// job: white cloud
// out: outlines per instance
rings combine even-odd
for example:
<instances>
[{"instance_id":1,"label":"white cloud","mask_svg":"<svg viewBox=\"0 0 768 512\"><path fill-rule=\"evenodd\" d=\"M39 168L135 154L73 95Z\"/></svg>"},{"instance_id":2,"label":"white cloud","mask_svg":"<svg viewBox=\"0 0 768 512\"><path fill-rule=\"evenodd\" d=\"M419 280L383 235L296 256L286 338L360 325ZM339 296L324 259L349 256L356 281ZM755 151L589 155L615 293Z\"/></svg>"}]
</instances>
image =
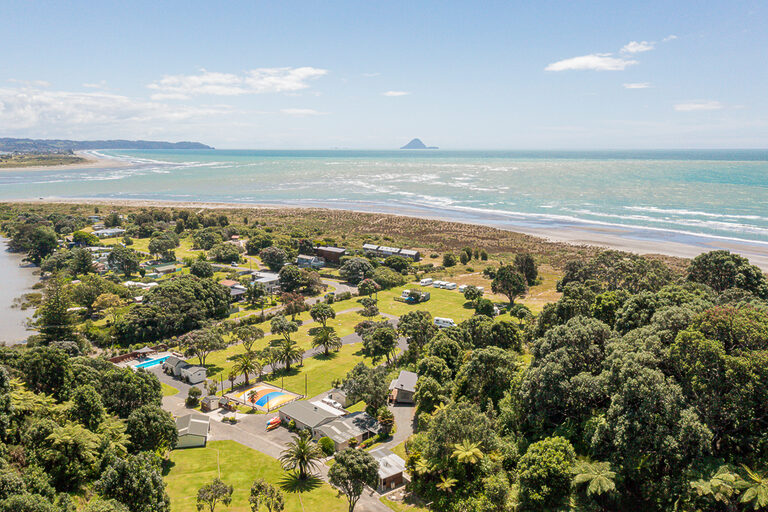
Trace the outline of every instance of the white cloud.
<instances>
[{"instance_id":1,"label":"white cloud","mask_svg":"<svg viewBox=\"0 0 768 512\"><path fill-rule=\"evenodd\" d=\"M13 83L19 84L26 87L40 87L45 88L51 86L51 83L43 80L26 80L14 79L12 78L7 80L8 82Z\"/></svg>"},{"instance_id":2,"label":"white cloud","mask_svg":"<svg viewBox=\"0 0 768 512\"><path fill-rule=\"evenodd\" d=\"M106 86L106 81L104 80L100 80L99 82L87 83L83 83L82 86L86 88L99 89L105 88Z\"/></svg>"},{"instance_id":3,"label":"white cloud","mask_svg":"<svg viewBox=\"0 0 768 512\"><path fill-rule=\"evenodd\" d=\"M210 95L227 96L298 91L309 87L309 81L328 74L327 70L310 67L293 68L285 67L283 68L259 68L248 71L241 75L229 73L211 72L204 70L195 75L168 75L159 80L148 85L149 88L158 92L153 95L153 99L186 99L196 95Z\"/></svg>"},{"instance_id":4,"label":"white cloud","mask_svg":"<svg viewBox=\"0 0 768 512\"><path fill-rule=\"evenodd\" d=\"M651 87L651 84L647 82L644 82L640 83L624 83L623 86L626 89L646 89Z\"/></svg>"},{"instance_id":5,"label":"white cloud","mask_svg":"<svg viewBox=\"0 0 768 512\"><path fill-rule=\"evenodd\" d=\"M281 109L281 113L288 115L295 116L311 116L322 115L326 113L312 109L302 108L287 108L285 109Z\"/></svg>"},{"instance_id":6,"label":"white cloud","mask_svg":"<svg viewBox=\"0 0 768 512\"><path fill-rule=\"evenodd\" d=\"M381 73L379 72L372 72L370 73L363 73L362 76L370 78L371 77L376 77L381 75Z\"/></svg>"},{"instance_id":7,"label":"white cloud","mask_svg":"<svg viewBox=\"0 0 768 512\"><path fill-rule=\"evenodd\" d=\"M705 111L720 110L724 108L724 105L718 101L692 101L690 102L680 103L674 105L674 110L684 112L701 111Z\"/></svg>"},{"instance_id":8,"label":"white cloud","mask_svg":"<svg viewBox=\"0 0 768 512\"><path fill-rule=\"evenodd\" d=\"M662 42L667 42L678 39L678 36L672 34L662 39Z\"/></svg>"},{"instance_id":9,"label":"white cloud","mask_svg":"<svg viewBox=\"0 0 768 512\"><path fill-rule=\"evenodd\" d=\"M652 50L655 46L655 42L641 41L639 42L635 41L631 41L624 46L620 51L623 53L640 53Z\"/></svg>"},{"instance_id":10,"label":"white cloud","mask_svg":"<svg viewBox=\"0 0 768 512\"><path fill-rule=\"evenodd\" d=\"M609 53L598 53L588 55L575 57L555 62L548 65L544 70L549 71L586 70L611 71L622 70L631 65L637 64L637 61L626 59L622 57L615 57Z\"/></svg>"},{"instance_id":11,"label":"white cloud","mask_svg":"<svg viewBox=\"0 0 768 512\"><path fill-rule=\"evenodd\" d=\"M45 90L37 88L0 88L0 126L16 129L67 129L79 126L87 128L119 126L123 123L174 122L190 120L228 112L229 108L225 106L174 106L162 103L135 99L120 95L103 92L74 92Z\"/></svg>"},{"instance_id":12,"label":"white cloud","mask_svg":"<svg viewBox=\"0 0 768 512\"><path fill-rule=\"evenodd\" d=\"M410 95L411 93L407 91L387 91L381 94L384 96L389 97L398 97Z\"/></svg>"}]
</instances>

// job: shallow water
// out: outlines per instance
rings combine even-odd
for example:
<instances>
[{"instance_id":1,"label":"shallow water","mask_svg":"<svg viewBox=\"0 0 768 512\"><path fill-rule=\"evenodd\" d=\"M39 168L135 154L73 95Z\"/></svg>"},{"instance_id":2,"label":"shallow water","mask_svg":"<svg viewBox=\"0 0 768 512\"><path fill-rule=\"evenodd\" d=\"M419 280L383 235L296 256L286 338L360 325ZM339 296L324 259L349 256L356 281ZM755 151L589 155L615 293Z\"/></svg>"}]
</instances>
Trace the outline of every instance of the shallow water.
<instances>
[{"instance_id":1,"label":"shallow water","mask_svg":"<svg viewBox=\"0 0 768 512\"><path fill-rule=\"evenodd\" d=\"M22 261L23 255L7 252L5 239L0 239L0 342L11 344L23 342L33 331L26 331L25 324L33 312L32 308L25 311L12 307L15 299L30 291L32 286L39 280L33 271L34 267L29 267Z\"/></svg>"}]
</instances>

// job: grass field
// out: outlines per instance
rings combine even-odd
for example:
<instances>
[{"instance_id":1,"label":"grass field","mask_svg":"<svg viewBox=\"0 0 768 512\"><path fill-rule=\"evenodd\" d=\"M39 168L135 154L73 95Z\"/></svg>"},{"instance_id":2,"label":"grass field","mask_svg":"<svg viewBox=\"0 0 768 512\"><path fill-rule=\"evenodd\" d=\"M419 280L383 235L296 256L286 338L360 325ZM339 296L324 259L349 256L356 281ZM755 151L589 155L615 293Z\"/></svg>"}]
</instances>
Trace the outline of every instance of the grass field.
<instances>
[{"instance_id":1,"label":"grass field","mask_svg":"<svg viewBox=\"0 0 768 512\"><path fill-rule=\"evenodd\" d=\"M175 395L180 392L179 391L178 389L167 384L161 382L161 387L163 396L171 396Z\"/></svg>"},{"instance_id":2,"label":"grass field","mask_svg":"<svg viewBox=\"0 0 768 512\"><path fill-rule=\"evenodd\" d=\"M381 497L380 500L381 502L392 510L398 512L429 512L430 509L413 504L394 501L391 500L386 497Z\"/></svg>"},{"instance_id":3,"label":"grass field","mask_svg":"<svg viewBox=\"0 0 768 512\"><path fill-rule=\"evenodd\" d=\"M170 459L173 466L165 477L168 493L171 498L171 512L186 512L196 510L196 496L199 488L220 476L224 482L234 487L233 499L230 507L218 506L217 512L251 512L248 499L253 481L258 478L263 478L274 485L279 485L285 478L285 474L277 460L233 441L212 441L204 448L196 448L172 451ZM327 483L321 483L315 488L302 494L285 492L285 512L319 511L326 512L346 512L347 504Z\"/></svg>"}]
</instances>

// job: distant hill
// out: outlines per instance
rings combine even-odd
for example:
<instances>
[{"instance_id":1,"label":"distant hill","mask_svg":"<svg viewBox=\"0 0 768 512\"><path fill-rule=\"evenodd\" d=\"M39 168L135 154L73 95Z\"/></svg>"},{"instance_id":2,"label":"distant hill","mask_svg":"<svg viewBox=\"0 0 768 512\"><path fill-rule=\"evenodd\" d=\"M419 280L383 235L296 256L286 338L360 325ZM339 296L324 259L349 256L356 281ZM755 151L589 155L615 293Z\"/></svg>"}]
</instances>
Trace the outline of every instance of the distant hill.
<instances>
[{"instance_id":1,"label":"distant hill","mask_svg":"<svg viewBox=\"0 0 768 512\"><path fill-rule=\"evenodd\" d=\"M406 145L401 147L400 149L439 149L435 146L427 146L418 138L414 138Z\"/></svg>"},{"instance_id":2,"label":"distant hill","mask_svg":"<svg viewBox=\"0 0 768 512\"><path fill-rule=\"evenodd\" d=\"M0 151L15 152L63 152L79 150L118 149L215 149L207 145L196 142L173 142L155 141L107 140L85 141L37 139L0 138Z\"/></svg>"}]
</instances>

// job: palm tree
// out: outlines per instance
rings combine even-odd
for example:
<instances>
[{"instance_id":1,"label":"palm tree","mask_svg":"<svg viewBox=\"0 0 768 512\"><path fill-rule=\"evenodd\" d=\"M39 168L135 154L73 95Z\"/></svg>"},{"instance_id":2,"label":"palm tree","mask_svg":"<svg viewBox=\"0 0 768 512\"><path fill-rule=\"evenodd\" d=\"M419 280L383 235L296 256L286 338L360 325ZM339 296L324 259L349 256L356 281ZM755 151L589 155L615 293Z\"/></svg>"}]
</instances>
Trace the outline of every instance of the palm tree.
<instances>
[{"instance_id":1,"label":"palm tree","mask_svg":"<svg viewBox=\"0 0 768 512\"><path fill-rule=\"evenodd\" d=\"M305 480L308 476L310 471L317 468L319 460L324 456L319 447L311 441L311 436L306 434L303 431L291 441L283 451L279 459L284 470L289 471L298 471L298 479Z\"/></svg>"},{"instance_id":2,"label":"palm tree","mask_svg":"<svg viewBox=\"0 0 768 512\"><path fill-rule=\"evenodd\" d=\"M461 464L477 464L483 457L483 453L479 447L479 443L470 441L465 439L460 443L454 444L454 450L452 456L458 460Z\"/></svg>"},{"instance_id":3,"label":"palm tree","mask_svg":"<svg viewBox=\"0 0 768 512\"><path fill-rule=\"evenodd\" d=\"M295 341L283 339L277 346L277 360L283 363L286 371L290 371L290 367L291 363L302 359L303 353Z\"/></svg>"},{"instance_id":4,"label":"palm tree","mask_svg":"<svg viewBox=\"0 0 768 512\"><path fill-rule=\"evenodd\" d=\"M763 510L768 508L768 473L764 473L760 474L752 470L748 466L741 464L747 475L747 479L739 480L736 484L737 487L743 491L739 502L751 505L754 510Z\"/></svg>"},{"instance_id":5,"label":"palm tree","mask_svg":"<svg viewBox=\"0 0 768 512\"><path fill-rule=\"evenodd\" d=\"M238 375L238 374L233 368L228 374L228 379L230 383L230 389L234 389L234 385Z\"/></svg>"},{"instance_id":6,"label":"palm tree","mask_svg":"<svg viewBox=\"0 0 768 512\"><path fill-rule=\"evenodd\" d=\"M576 464L573 470L574 475L573 484L576 488L583 489L586 483L585 492L587 496L602 496L615 490L615 472L611 471L611 466L609 462L593 462L581 461Z\"/></svg>"},{"instance_id":7,"label":"palm tree","mask_svg":"<svg viewBox=\"0 0 768 512\"><path fill-rule=\"evenodd\" d=\"M738 488L739 476L726 465L719 467L710 480L699 480L690 482L691 488L700 496L710 496L717 502L729 504L734 494L738 494Z\"/></svg>"},{"instance_id":8,"label":"palm tree","mask_svg":"<svg viewBox=\"0 0 768 512\"><path fill-rule=\"evenodd\" d=\"M431 414L431 416L435 416L446 409L446 404L441 402L441 403L436 406L435 407Z\"/></svg>"},{"instance_id":9,"label":"palm tree","mask_svg":"<svg viewBox=\"0 0 768 512\"><path fill-rule=\"evenodd\" d=\"M248 354L239 354L235 360L235 363L233 367L233 371L239 374L244 374L246 386L249 383L249 375L252 373L261 375L262 370L262 366L259 361L258 361Z\"/></svg>"},{"instance_id":10,"label":"palm tree","mask_svg":"<svg viewBox=\"0 0 768 512\"><path fill-rule=\"evenodd\" d=\"M416 474L420 476L423 476L432 472L434 469L427 459L419 457L414 464L414 468L413 469Z\"/></svg>"},{"instance_id":11,"label":"palm tree","mask_svg":"<svg viewBox=\"0 0 768 512\"><path fill-rule=\"evenodd\" d=\"M448 477L447 479L444 475L441 475L440 482L435 485L439 490L447 492L451 492L452 488L459 482L456 479Z\"/></svg>"},{"instance_id":12,"label":"palm tree","mask_svg":"<svg viewBox=\"0 0 768 512\"><path fill-rule=\"evenodd\" d=\"M332 349L337 351L341 348L342 344L341 340L338 335L332 327L323 327L318 329L313 338L312 347L323 347L325 356L329 355L329 351Z\"/></svg>"}]
</instances>

